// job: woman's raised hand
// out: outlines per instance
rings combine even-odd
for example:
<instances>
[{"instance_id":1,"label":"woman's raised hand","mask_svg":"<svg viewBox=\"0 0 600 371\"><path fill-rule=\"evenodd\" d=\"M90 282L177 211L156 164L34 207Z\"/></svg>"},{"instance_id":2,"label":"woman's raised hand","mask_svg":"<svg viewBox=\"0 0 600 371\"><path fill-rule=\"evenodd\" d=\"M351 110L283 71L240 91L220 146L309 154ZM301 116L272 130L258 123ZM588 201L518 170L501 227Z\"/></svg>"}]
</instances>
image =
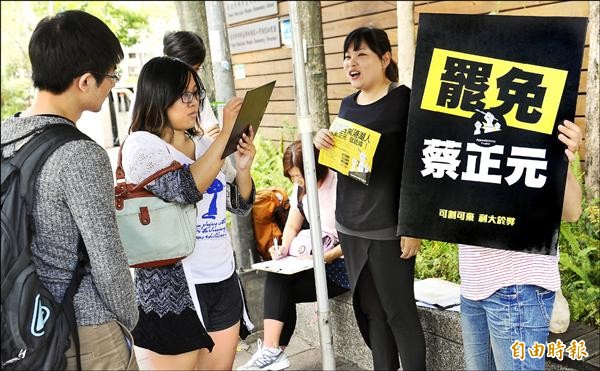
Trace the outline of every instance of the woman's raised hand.
<instances>
[{"instance_id":1,"label":"woman's raised hand","mask_svg":"<svg viewBox=\"0 0 600 371\"><path fill-rule=\"evenodd\" d=\"M223 131L230 133L233 128L236 119L238 115L242 105L243 99L238 97L232 97L226 104L223 109Z\"/></svg>"}]
</instances>

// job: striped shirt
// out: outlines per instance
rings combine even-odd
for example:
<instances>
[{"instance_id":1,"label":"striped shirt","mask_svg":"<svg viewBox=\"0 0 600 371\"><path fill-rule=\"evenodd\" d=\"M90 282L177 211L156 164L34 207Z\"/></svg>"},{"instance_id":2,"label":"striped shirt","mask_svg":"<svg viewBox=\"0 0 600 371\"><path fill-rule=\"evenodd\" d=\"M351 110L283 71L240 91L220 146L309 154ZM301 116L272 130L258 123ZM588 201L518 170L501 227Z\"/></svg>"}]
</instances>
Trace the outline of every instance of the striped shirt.
<instances>
[{"instance_id":1,"label":"striped shirt","mask_svg":"<svg viewBox=\"0 0 600 371\"><path fill-rule=\"evenodd\" d=\"M559 255L545 255L464 245L459 245L459 268L461 280L461 295L470 300L482 300L488 297L501 288L514 285L536 285L555 292L560 289L560 278L558 266Z\"/></svg>"}]
</instances>

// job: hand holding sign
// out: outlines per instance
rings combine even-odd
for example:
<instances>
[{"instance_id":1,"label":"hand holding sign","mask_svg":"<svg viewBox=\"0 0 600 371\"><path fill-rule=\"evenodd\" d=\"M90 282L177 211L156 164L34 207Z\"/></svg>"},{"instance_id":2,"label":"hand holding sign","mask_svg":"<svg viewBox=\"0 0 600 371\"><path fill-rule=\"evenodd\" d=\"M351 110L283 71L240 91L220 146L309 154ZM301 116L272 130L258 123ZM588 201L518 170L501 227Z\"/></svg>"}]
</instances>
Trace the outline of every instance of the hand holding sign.
<instances>
[{"instance_id":1,"label":"hand holding sign","mask_svg":"<svg viewBox=\"0 0 600 371\"><path fill-rule=\"evenodd\" d=\"M328 149L334 146L334 139L333 134L328 130L330 129L320 129L315 135L314 139L313 140L315 147L320 150L324 148Z\"/></svg>"},{"instance_id":2,"label":"hand holding sign","mask_svg":"<svg viewBox=\"0 0 600 371\"><path fill-rule=\"evenodd\" d=\"M249 134L243 133L236 148L236 152L234 154L236 169L239 172L249 171L251 167L254 157L256 153L256 149L253 143L254 137L254 131L251 126L249 129Z\"/></svg>"},{"instance_id":3,"label":"hand holding sign","mask_svg":"<svg viewBox=\"0 0 600 371\"><path fill-rule=\"evenodd\" d=\"M570 121L565 120L558 127L559 132L558 139L566 145L565 153L571 163L575 158L575 154L578 150L582 140L582 136L581 129L577 125Z\"/></svg>"}]
</instances>

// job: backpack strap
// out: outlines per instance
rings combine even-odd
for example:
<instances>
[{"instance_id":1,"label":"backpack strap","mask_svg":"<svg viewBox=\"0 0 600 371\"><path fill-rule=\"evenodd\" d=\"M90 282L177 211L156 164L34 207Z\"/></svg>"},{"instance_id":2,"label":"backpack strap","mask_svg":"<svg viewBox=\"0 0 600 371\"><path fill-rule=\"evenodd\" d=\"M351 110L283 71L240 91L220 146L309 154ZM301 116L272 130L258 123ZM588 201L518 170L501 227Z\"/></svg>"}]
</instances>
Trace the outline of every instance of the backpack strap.
<instances>
[{"instance_id":1,"label":"backpack strap","mask_svg":"<svg viewBox=\"0 0 600 371\"><path fill-rule=\"evenodd\" d=\"M86 140L91 140L88 136L81 132L71 124L51 124L32 132L34 136L17 151L14 156L7 160L13 166L19 169L23 169L19 192L20 196L26 201L28 215L31 214L33 189L35 184L35 179L44 163L54 151L64 144L70 141L79 139Z\"/></svg>"},{"instance_id":2,"label":"backpack strap","mask_svg":"<svg viewBox=\"0 0 600 371\"><path fill-rule=\"evenodd\" d=\"M17 142L25 138L39 133L46 129L46 126L43 127L34 129L16 138L1 144L1 148L6 146Z\"/></svg>"}]
</instances>

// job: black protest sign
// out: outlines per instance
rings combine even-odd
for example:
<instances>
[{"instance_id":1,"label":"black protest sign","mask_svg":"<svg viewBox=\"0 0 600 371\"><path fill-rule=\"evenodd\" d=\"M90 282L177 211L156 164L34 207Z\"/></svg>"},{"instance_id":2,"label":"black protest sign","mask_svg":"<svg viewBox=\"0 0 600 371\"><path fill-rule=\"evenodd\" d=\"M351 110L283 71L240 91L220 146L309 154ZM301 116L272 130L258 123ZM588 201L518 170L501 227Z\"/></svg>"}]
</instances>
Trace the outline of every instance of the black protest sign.
<instances>
[{"instance_id":1,"label":"black protest sign","mask_svg":"<svg viewBox=\"0 0 600 371\"><path fill-rule=\"evenodd\" d=\"M418 34L401 192L398 233L402 235L503 249L555 255L568 161L564 153L565 145L558 140L558 123L565 119L574 119L587 22L587 18L553 17L482 16L442 14L421 14Z\"/></svg>"}]
</instances>

